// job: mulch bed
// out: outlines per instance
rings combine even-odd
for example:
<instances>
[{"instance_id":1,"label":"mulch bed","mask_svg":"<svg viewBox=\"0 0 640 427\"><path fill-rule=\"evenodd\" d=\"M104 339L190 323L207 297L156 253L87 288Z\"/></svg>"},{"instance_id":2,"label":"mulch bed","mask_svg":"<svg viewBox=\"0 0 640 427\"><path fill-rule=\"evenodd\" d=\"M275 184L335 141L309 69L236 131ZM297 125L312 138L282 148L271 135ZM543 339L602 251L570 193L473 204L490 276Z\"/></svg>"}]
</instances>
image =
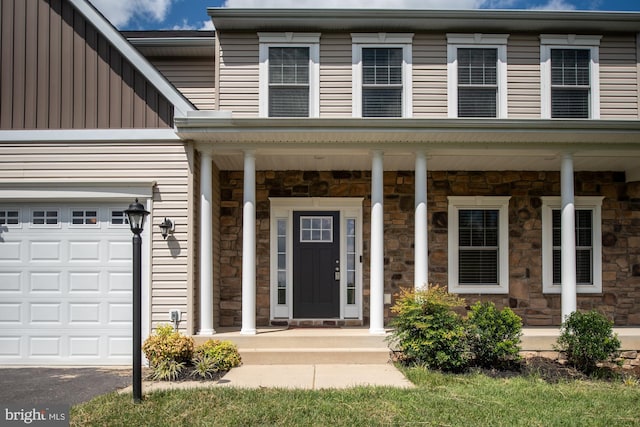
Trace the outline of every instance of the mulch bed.
<instances>
[{"instance_id":1,"label":"mulch bed","mask_svg":"<svg viewBox=\"0 0 640 427\"><path fill-rule=\"evenodd\" d=\"M505 370L473 368L472 371L476 372L480 372L490 377L497 378L507 378L519 376L536 376L549 383L556 383L561 381L597 379L613 381L626 377L634 377L640 382L640 367L629 368L625 368L612 364L607 364L600 367L590 376L564 363L544 357L532 357L524 359L517 365Z\"/></svg>"}]
</instances>

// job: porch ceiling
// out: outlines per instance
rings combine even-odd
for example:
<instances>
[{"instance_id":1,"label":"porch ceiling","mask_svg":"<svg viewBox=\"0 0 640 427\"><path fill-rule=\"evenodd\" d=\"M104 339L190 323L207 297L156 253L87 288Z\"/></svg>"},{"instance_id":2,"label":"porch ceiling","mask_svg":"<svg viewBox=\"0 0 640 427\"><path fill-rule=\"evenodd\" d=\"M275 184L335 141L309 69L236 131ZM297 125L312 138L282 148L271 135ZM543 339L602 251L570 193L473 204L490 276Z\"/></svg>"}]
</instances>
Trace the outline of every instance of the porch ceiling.
<instances>
[{"instance_id":1,"label":"porch ceiling","mask_svg":"<svg viewBox=\"0 0 640 427\"><path fill-rule=\"evenodd\" d=\"M581 120L386 119L257 119L211 118L200 116L176 118L177 132L181 139L195 142L197 149L211 153L218 167L223 170L241 170L243 166L242 151L251 150L256 153L256 167L260 170L369 170L371 166L371 150L384 150L384 170L414 170L414 152L423 150L429 157L429 170L560 170L560 154L568 152L573 153L575 170L604 171L625 171L629 180L640 179L640 121Z\"/></svg>"}]
</instances>

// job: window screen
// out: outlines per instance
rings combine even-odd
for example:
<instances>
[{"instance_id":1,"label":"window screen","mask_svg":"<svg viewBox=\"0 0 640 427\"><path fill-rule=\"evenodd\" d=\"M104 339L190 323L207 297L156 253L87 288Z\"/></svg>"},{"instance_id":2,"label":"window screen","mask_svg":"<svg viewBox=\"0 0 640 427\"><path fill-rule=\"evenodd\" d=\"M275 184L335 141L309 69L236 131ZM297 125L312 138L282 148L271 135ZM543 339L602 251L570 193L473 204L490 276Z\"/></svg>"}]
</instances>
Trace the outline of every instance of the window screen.
<instances>
[{"instance_id":1,"label":"window screen","mask_svg":"<svg viewBox=\"0 0 640 427\"><path fill-rule=\"evenodd\" d=\"M579 285L593 285L593 270L592 266L593 252L593 212L590 210L576 210L575 214L576 240L576 283ZM552 212L553 218L553 284L561 284L561 211L557 209Z\"/></svg>"},{"instance_id":2,"label":"window screen","mask_svg":"<svg viewBox=\"0 0 640 427\"><path fill-rule=\"evenodd\" d=\"M402 48L362 48L363 81L362 96L362 117L402 117L402 93L403 83L402 79L403 53Z\"/></svg>"},{"instance_id":3,"label":"window screen","mask_svg":"<svg viewBox=\"0 0 640 427\"><path fill-rule=\"evenodd\" d=\"M469 285L493 285L498 284L499 228L499 210L459 210L459 283Z\"/></svg>"},{"instance_id":4,"label":"window screen","mask_svg":"<svg viewBox=\"0 0 640 427\"><path fill-rule=\"evenodd\" d=\"M551 49L551 106L553 118L589 118L590 78L590 51L583 49Z\"/></svg>"},{"instance_id":5,"label":"window screen","mask_svg":"<svg viewBox=\"0 0 640 427\"><path fill-rule=\"evenodd\" d=\"M458 48L457 52L458 70L458 117L497 117L497 48Z\"/></svg>"},{"instance_id":6,"label":"window screen","mask_svg":"<svg viewBox=\"0 0 640 427\"><path fill-rule=\"evenodd\" d=\"M269 117L309 117L309 47L269 47Z\"/></svg>"}]
</instances>

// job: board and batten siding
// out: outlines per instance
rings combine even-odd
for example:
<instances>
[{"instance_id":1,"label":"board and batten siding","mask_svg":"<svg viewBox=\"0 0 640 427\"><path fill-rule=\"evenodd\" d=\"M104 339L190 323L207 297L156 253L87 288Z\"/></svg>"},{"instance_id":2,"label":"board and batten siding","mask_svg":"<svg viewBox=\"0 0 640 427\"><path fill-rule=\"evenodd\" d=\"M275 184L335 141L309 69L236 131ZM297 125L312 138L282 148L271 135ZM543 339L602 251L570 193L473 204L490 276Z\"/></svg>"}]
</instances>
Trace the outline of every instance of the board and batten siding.
<instances>
[{"instance_id":1,"label":"board and batten siding","mask_svg":"<svg viewBox=\"0 0 640 427\"><path fill-rule=\"evenodd\" d=\"M1 0L0 6L0 129L169 128L173 122L173 106L97 30L91 23L68 2L59 0Z\"/></svg>"},{"instance_id":2,"label":"board and batten siding","mask_svg":"<svg viewBox=\"0 0 640 427\"><path fill-rule=\"evenodd\" d=\"M508 39L507 50L507 64L508 118L540 118L541 113L540 76L540 40L538 34L511 34Z\"/></svg>"},{"instance_id":3,"label":"board and batten siding","mask_svg":"<svg viewBox=\"0 0 640 427\"><path fill-rule=\"evenodd\" d=\"M412 46L413 55L413 118L446 118L448 113L447 106L447 43L445 34L435 34L415 33Z\"/></svg>"},{"instance_id":4,"label":"board and batten siding","mask_svg":"<svg viewBox=\"0 0 640 427\"><path fill-rule=\"evenodd\" d=\"M606 35L602 38L599 51L600 61L600 103L601 119L638 119L638 69L637 65L640 60L637 55L635 34L628 35Z\"/></svg>"},{"instance_id":5,"label":"board and batten siding","mask_svg":"<svg viewBox=\"0 0 640 427\"><path fill-rule=\"evenodd\" d=\"M181 143L92 143L63 144L45 143L5 143L0 145L0 183L22 181L36 183L59 182L60 186L96 182L106 186L111 182L119 182L147 180L156 182L153 192L153 204L152 221L146 225L152 231L151 246L152 255L151 276L151 318L154 328L159 323L169 323L168 312L172 307L180 309L184 318L179 326L190 333L193 329L191 288L192 275L190 276L193 253L188 212L192 189L189 184L191 173L189 147ZM166 216L175 223L175 231L166 241L162 238L158 225ZM126 202L122 207L127 209Z\"/></svg>"},{"instance_id":6,"label":"board and batten siding","mask_svg":"<svg viewBox=\"0 0 640 427\"><path fill-rule=\"evenodd\" d=\"M219 109L225 111L232 111L234 117L257 117L259 113L259 43L257 33L219 34L220 52L220 68Z\"/></svg>"},{"instance_id":7,"label":"board and batten siding","mask_svg":"<svg viewBox=\"0 0 640 427\"><path fill-rule=\"evenodd\" d=\"M164 58L153 58L147 58L164 76L172 84L190 101L200 110L214 110L216 93L215 86L215 66L213 57L209 58L190 57Z\"/></svg>"}]
</instances>

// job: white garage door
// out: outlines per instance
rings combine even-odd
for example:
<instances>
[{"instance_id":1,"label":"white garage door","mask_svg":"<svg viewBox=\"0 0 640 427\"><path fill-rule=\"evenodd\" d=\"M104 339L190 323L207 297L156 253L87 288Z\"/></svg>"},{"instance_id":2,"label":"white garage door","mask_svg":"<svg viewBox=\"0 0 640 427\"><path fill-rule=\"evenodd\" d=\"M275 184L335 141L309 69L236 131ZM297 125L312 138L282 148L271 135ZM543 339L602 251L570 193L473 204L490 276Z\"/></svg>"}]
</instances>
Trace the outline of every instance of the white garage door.
<instances>
[{"instance_id":1,"label":"white garage door","mask_svg":"<svg viewBox=\"0 0 640 427\"><path fill-rule=\"evenodd\" d=\"M126 203L89 203L0 205L0 364L131 364L132 297L131 256L131 233L122 211Z\"/></svg>"}]
</instances>

